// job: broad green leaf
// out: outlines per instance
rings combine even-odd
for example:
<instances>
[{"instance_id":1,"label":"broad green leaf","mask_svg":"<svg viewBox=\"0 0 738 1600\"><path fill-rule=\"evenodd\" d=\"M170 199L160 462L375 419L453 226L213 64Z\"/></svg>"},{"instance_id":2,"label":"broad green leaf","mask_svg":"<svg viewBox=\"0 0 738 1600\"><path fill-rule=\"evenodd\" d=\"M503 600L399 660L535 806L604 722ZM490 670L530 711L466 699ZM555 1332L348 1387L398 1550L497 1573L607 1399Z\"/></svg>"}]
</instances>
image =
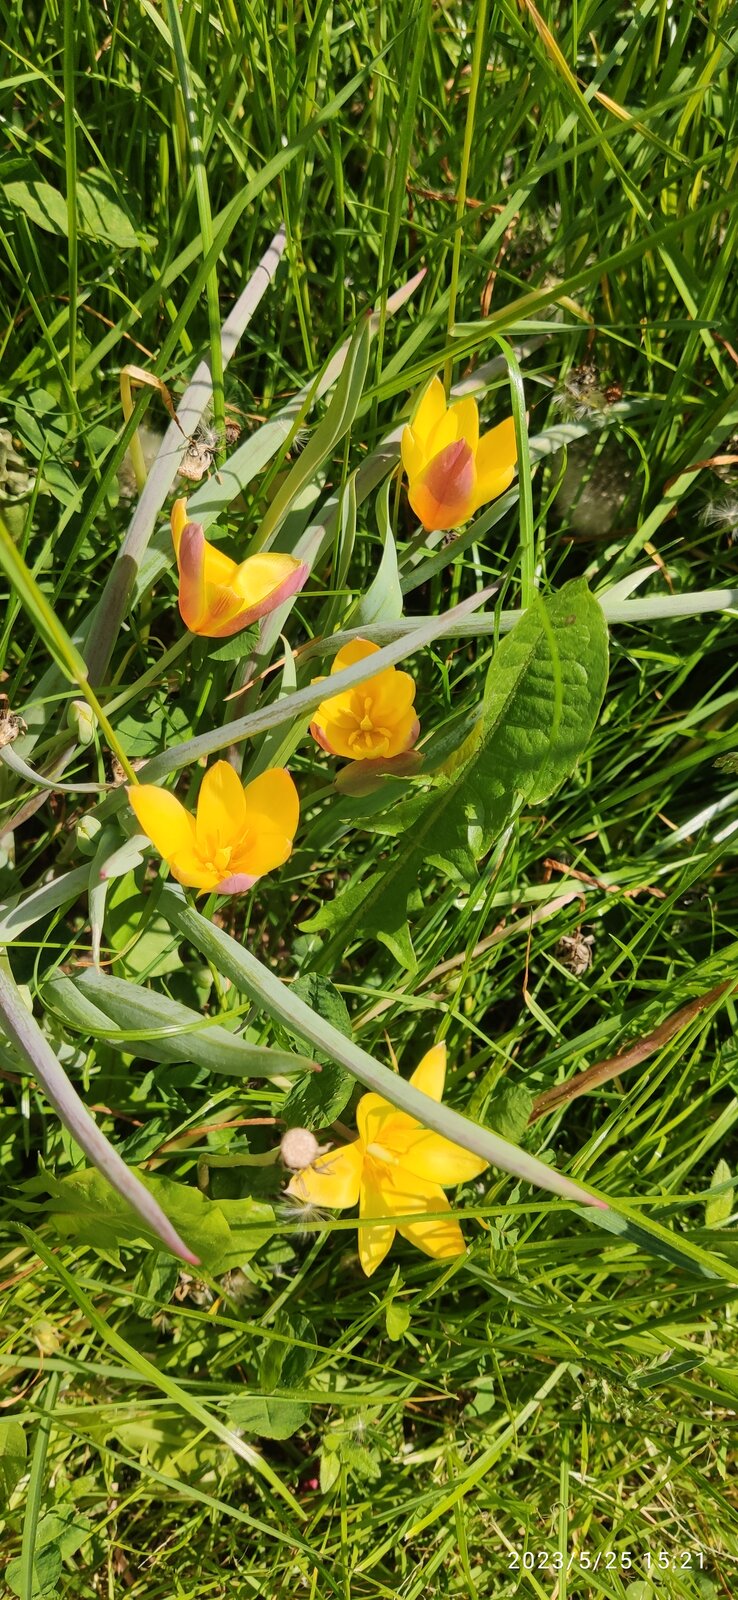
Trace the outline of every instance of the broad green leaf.
<instances>
[{"instance_id":1,"label":"broad green leaf","mask_svg":"<svg viewBox=\"0 0 738 1600\"><path fill-rule=\"evenodd\" d=\"M269 1394L277 1387L286 1388L302 1387L307 1374L314 1364L317 1352L316 1345L316 1332L311 1322L305 1317L282 1308L271 1321L270 1333L277 1337L267 1337L261 1354L260 1367L260 1381L262 1393ZM295 1342L287 1343L290 1338Z\"/></svg>"},{"instance_id":2,"label":"broad green leaf","mask_svg":"<svg viewBox=\"0 0 738 1600\"><path fill-rule=\"evenodd\" d=\"M51 1512L41 1518L36 1529L34 1545L31 1594L35 1596L53 1592L61 1575L64 1560L74 1555L90 1536L91 1524L77 1512L70 1510L62 1513ZM22 1562L20 1558L9 1563L5 1576L13 1593L25 1600L31 1599L23 1595L22 1578Z\"/></svg>"},{"instance_id":3,"label":"broad green leaf","mask_svg":"<svg viewBox=\"0 0 738 1600\"><path fill-rule=\"evenodd\" d=\"M80 231L91 238L111 243L120 251L135 248L139 245L139 237L126 212L119 203L113 186L104 173L91 171L78 179L77 190Z\"/></svg>"},{"instance_id":4,"label":"broad green leaf","mask_svg":"<svg viewBox=\"0 0 738 1600\"><path fill-rule=\"evenodd\" d=\"M127 978L152 977L178 970L180 963L177 945L164 918L157 912L153 895L143 902L141 891L147 869L143 866L117 879L110 889L107 898L104 936L114 952L113 969L116 976Z\"/></svg>"},{"instance_id":5,"label":"broad green leaf","mask_svg":"<svg viewBox=\"0 0 738 1600\"><path fill-rule=\"evenodd\" d=\"M573 580L549 601L536 600L500 645L492 661L478 723L463 746L446 765L431 792L405 799L383 825L386 831L401 832L400 847L382 873L375 875L351 901L345 896L323 907L305 926L310 931L328 927L335 938L344 942L360 933L381 939L401 961L407 957L406 910L408 899L429 862L465 882L473 881L477 863L504 829L521 803L538 804L555 792L575 766L590 741L607 681L607 630L602 611L583 580Z\"/></svg>"},{"instance_id":6,"label":"broad green leaf","mask_svg":"<svg viewBox=\"0 0 738 1600\"><path fill-rule=\"evenodd\" d=\"M68 226L66 201L60 192L45 181L35 178L13 180L4 186L4 195L11 209L19 209L33 223L50 233L66 235Z\"/></svg>"},{"instance_id":7,"label":"broad green leaf","mask_svg":"<svg viewBox=\"0 0 738 1600\"><path fill-rule=\"evenodd\" d=\"M61 1016L66 1024L88 1037L104 1039L114 1047L147 1060L177 1063L188 1060L213 1072L240 1077L259 1077L303 1071L313 1063L308 1057L254 1045L192 1009L150 989L88 969L74 980L58 972L43 982L43 1001Z\"/></svg>"},{"instance_id":8,"label":"broad green leaf","mask_svg":"<svg viewBox=\"0 0 738 1600\"><path fill-rule=\"evenodd\" d=\"M519 1143L527 1128L534 1100L534 1096L524 1084L503 1083L489 1099L484 1112L485 1121L501 1135L515 1143Z\"/></svg>"},{"instance_id":9,"label":"broad green leaf","mask_svg":"<svg viewBox=\"0 0 738 1600\"><path fill-rule=\"evenodd\" d=\"M387 1306L385 1316L386 1330L388 1338L394 1342L400 1341L404 1336L410 1326L411 1316L410 1306L406 1302L393 1300Z\"/></svg>"},{"instance_id":10,"label":"broad green leaf","mask_svg":"<svg viewBox=\"0 0 738 1600\"><path fill-rule=\"evenodd\" d=\"M339 1478L342 1464L339 1446L338 1438L329 1434L324 1440L321 1450L320 1457L319 1479L321 1493L326 1494L331 1490Z\"/></svg>"},{"instance_id":11,"label":"broad green leaf","mask_svg":"<svg viewBox=\"0 0 738 1600\"><path fill-rule=\"evenodd\" d=\"M216 648L208 652L209 659L213 661L237 661L251 654L257 645L259 637L259 630L257 625L246 628L228 638Z\"/></svg>"},{"instance_id":12,"label":"broad green leaf","mask_svg":"<svg viewBox=\"0 0 738 1600\"><path fill-rule=\"evenodd\" d=\"M140 243L136 231L116 197L114 189L104 173L93 171L77 179L78 223L80 234L113 244L120 250L135 248ZM4 186L4 194L11 207L22 211L32 223L49 232L66 236L68 232L67 204L61 192L46 182L34 176L29 162L29 175L22 178L17 177Z\"/></svg>"},{"instance_id":13,"label":"broad green leaf","mask_svg":"<svg viewBox=\"0 0 738 1600\"><path fill-rule=\"evenodd\" d=\"M211 1200L194 1187L140 1171L138 1179L176 1225L180 1225L208 1273L217 1274L243 1264L272 1236L274 1215L270 1205L249 1197L239 1200ZM155 1237L96 1169L88 1168L57 1180L48 1172L43 1177L51 1196L48 1210L60 1235L106 1252L118 1249L123 1242Z\"/></svg>"},{"instance_id":14,"label":"broad green leaf","mask_svg":"<svg viewBox=\"0 0 738 1600\"><path fill-rule=\"evenodd\" d=\"M310 1406L293 1398L253 1393L238 1398L230 1403L227 1412L228 1421L232 1426L265 1438L280 1439L289 1438L309 1420Z\"/></svg>"},{"instance_id":15,"label":"broad green leaf","mask_svg":"<svg viewBox=\"0 0 738 1600\"><path fill-rule=\"evenodd\" d=\"M144 759L152 756L168 745L175 744L191 732L191 724L187 712L161 690L147 705L136 712L128 713L116 722L116 731L130 759Z\"/></svg>"},{"instance_id":16,"label":"broad green leaf","mask_svg":"<svg viewBox=\"0 0 738 1600\"><path fill-rule=\"evenodd\" d=\"M707 1227L719 1227L732 1215L734 1201L734 1191L730 1167L725 1159L721 1158L717 1164L710 1183L710 1193L705 1208L705 1223Z\"/></svg>"},{"instance_id":17,"label":"broad green leaf","mask_svg":"<svg viewBox=\"0 0 738 1600\"><path fill-rule=\"evenodd\" d=\"M291 1089L282 1106L282 1117L288 1126L309 1128L325 1127L338 1117L347 1104L353 1091L355 1081L350 1073L323 1052L319 1056L321 1072L312 1071L301 1076ZM349 1039L352 1033L350 1018L343 998L329 979L309 973L296 979L291 990L316 1012Z\"/></svg>"},{"instance_id":18,"label":"broad green leaf","mask_svg":"<svg viewBox=\"0 0 738 1600\"><path fill-rule=\"evenodd\" d=\"M25 1433L21 1424L13 1417L0 1418L0 1505L7 1503L14 1489L26 1471L27 1446Z\"/></svg>"}]
</instances>

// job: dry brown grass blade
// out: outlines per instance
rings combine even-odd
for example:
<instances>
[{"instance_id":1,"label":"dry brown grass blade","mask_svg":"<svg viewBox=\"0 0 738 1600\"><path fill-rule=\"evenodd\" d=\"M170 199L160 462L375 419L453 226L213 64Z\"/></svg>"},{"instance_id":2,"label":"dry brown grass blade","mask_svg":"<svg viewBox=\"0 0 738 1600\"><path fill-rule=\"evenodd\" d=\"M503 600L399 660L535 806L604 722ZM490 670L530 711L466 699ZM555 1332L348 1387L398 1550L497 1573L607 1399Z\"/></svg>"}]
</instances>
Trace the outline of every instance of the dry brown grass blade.
<instances>
[{"instance_id":1,"label":"dry brown grass blade","mask_svg":"<svg viewBox=\"0 0 738 1600\"><path fill-rule=\"evenodd\" d=\"M738 985L738 979L731 979L723 982L705 994L690 1001L649 1034L614 1057L606 1059L579 1073L573 1078L543 1093L535 1100L529 1119L530 1124L596 1088L618 1077L628 1069L642 1062L662 1048L697 1016Z\"/></svg>"}]
</instances>

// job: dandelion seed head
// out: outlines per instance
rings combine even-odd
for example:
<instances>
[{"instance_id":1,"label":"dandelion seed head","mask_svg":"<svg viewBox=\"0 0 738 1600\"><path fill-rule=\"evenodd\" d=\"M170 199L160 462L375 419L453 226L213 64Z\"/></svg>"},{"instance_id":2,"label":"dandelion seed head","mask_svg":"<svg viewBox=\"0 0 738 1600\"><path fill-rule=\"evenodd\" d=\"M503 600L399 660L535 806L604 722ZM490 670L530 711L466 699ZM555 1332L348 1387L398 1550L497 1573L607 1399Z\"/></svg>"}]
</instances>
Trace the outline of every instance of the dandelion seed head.
<instances>
[{"instance_id":1,"label":"dandelion seed head","mask_svg":"<svg viewBox=\"0 0 738 1600\"><path fill-rule=\"evenodd\" d=\"M738 492L728 492L716 500L706 503L700 513L700 521L703 526L715 526L727 529L734 535L738 530Z\"/></svg>"},{"instance_id":2,"label":"dandelion seed head","mask_svg":"<svg viewBox=\"0 0 738 1600\"><path fill-rule=\"evenodd\" d=\"M281 1158L285 1166L294 1171L299 1171L313 1164L320 1152L320 1147L314 1134L308 1129L296 1127L287 1130L283 1136L280 1147Z\"/></svg>"}]
</instances>

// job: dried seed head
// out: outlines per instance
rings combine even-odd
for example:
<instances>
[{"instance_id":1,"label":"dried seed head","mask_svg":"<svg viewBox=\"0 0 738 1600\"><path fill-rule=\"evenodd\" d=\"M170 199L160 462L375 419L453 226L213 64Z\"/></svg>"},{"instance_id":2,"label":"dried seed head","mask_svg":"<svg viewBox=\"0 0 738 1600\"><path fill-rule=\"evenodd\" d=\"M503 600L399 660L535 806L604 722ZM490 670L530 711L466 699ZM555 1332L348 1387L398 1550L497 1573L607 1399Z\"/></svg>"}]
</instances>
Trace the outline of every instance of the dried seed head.
<instances>
[{"instance_id":1,"label":"dried seed head","mask_svg":"<svg viewBox=\"0 0 738 1600\"><path fill-rule=\"evenodd\" d=\"M282 1161L287 1168L294 1171L300 1171L312 1165L320 1152L320 1147L313 1133L309 1130L301 1128L291 1128L286 1131L281 1141L280 1151Z\"/></svg>"},{"instance_id":2,"label":"dried seed head","mask_svg":"<svg viewBox=\"0 0 738 1600\"><path fill-rule=\"evenodd\" d=\"M27 732L27 726L23 718L10 710L7 696L3 694L0 697L0 747L8 745Z\"/></svg>"},{"instance_id":3,"label":"dried seed head","mask_svg":"<svg viewBox=\"0 0 738 1600\"><path fill-rule=\"evenodd\" d=\"M569 970L576 977L582 976L592 964L594 939L593 934L583 935L578 929L573 935L563 935L556 945L554 953L563 966Z\"/></svg>"}]
</instances>

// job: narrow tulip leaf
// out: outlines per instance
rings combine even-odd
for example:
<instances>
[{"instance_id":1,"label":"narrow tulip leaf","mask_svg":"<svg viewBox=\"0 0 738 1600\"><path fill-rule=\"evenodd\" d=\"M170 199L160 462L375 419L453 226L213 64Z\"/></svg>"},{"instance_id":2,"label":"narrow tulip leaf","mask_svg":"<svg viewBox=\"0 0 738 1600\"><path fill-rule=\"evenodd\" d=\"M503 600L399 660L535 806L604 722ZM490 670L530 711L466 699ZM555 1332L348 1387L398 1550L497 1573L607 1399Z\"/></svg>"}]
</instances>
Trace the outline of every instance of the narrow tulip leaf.
<instances>
[{"instance_id":1,"label":"narrow tulip leaf","mask_svg":"<svg viewBox=\"0 0 738 1600\"><path fill-rule=\"evenodd\" d=\"M399 618L403 610L403 598L399 580L397 555L389 508L389 500L394 478L387 478L377 497L377 519L383 543L382 555L378 569L369 588L360 600L355 620L357 626Z\"/></svg>"},{"instance_id":2,"label":"narrow tulip leaf","mask_svg":"<svg viewBox=\"0 0 738 1600\"><path fill-rule=\"evenodd\" d=\"M307 445L298 458L270 505L255 536L252 548L259 551L269 547L280 524L301 489L313 479L350 427L356 414L366 378L372 329L370 315L364 313L352 338L333 394L325 415L312 434Z\"/></svg>"},{"instance_id":3,"label":"narrow tulip leaf","mask_svg":"<svg viewBox=\"0 0 738 1600\"><path fill-rule=\"evenodd\" d=\"M193 1264L198 1264L198 1259L183 1241L157 1202L129 1169L101 1131L83 1104L32 1015L25 1005L12 979L0 968L0 1024L67 1129L88 1157L152 1232L176 1255Z\"/></svg>"},{"instance_id":4,"label":"narrow tulip leaf","mask_svg":"<svg viewBox=\"0 0 738 1600\"><path fill-rule=\"evenodd\" d=\"M43 885L23 899L16 896L0 904L0 946L9 945L22 936L28 928L77 899L88 887L89 867L81 866L61 875L49 883Z\"/></svg>"},{"instance_id":5,"label":"narrow tulip leaf","mask_svg":"<svg viewBox=\"0 0 738 1600\"><path fill-rule=\"evenodd\" d=\"M379 1062L310 1008L284 983L238 942L187 904L182 889L166 884L161 896L160 907L182 935L259 1006L297 1035L330 1054L333 1060L346 1067L359 1081L430 1128L511 1175L585 1208L584 1215L623 1239L686 1270L738 1284L738 1273L726 1262L625 1205L579 1184L504 1138L424 1094Z\"/></svg>"},{"instance_id":6,"label":"narrow tulip leaf","mask_svg":"<svg viewBox=\"0 0 738 1600\"><path fill-rule=\"evenodd\" d=\"M67 784L49 779L35 771L15 752L11 744L0 749L0 760L18 775L33 786L50 792L103 794L114 785L104 784L81 782Z\"/></svg>"},{"instance_id":7,"label":"narrow tulip leaf","mask_svg":"<svg viewBox=\"0 0 738 1600\"><path fill-rule=\"evenodd\" d=\"M164 995L134 983L88 969L74 980L58 972L45 981L42 992L45 1003L62 1017L65 1023L90 1038L101 1037L118 1049L148 1060L172 1063L190 1061L213 1072L236 1077L266 1077L288 1073L313 1073L314 1063L311 1057L253 1045L214 1021Z\"/></svg>"},{"instance_id":8,"label":"narrow tulip leaf","mask_svg":"<svg viewBox=\"0 0 738 1600\"><path fill-rule=\"evenodd\" d=\"M431 792L402 799L382 825L385 831L402 834L398 852L351 900L346 894L327 903L305 926L309 932L327 930L340 945L359 934L378 937L401 961L407 957L407 902L429 862L465 882L473 881L477 863L503 831L521 803L539 804L557 790L576 764L589 743L604 694L608 661L607 628L600 606L581 579L570 582L550 600L537 599L497 649L491 665L479 719L467 741L446 764Z\"/></svg>"}]
</instances>

